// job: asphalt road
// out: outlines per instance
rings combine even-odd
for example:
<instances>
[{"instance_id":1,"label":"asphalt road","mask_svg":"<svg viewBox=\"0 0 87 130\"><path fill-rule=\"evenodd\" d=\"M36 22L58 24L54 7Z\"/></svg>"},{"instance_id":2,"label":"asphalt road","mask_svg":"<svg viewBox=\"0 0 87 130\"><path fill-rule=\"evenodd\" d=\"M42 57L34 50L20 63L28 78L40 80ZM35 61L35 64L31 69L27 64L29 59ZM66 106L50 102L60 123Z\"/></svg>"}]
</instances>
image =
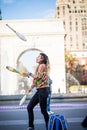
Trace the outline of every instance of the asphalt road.
<instances>
[{"instance_id":1,"label":"asphalt road","mask_svg":"<svg viewBox=\"0 0 87 130\"><path fill-rule=\"evenodd\" d=\"M83 100L85 99L81 100L75 101L77 100L71 101L73 100L69 101L53 100L51 103L51 110L54 111L55 114L60 114L64 115L67 122L68 130L87 130L87 128L83 128L81 124L81 123L84 119L86 115L87 117L87 100ZM9 103L4 102L6 103L1 103L0 106L0 130L26 130L28 125L28 117L26 108L27 104L27 101L23 106L19 106L17 102L11 102L13 103L7 102ZM43 117L40 111L39 105L34 108L35 118L35 130L45 130L45 125Z\"/></svg>"}]
</instances>

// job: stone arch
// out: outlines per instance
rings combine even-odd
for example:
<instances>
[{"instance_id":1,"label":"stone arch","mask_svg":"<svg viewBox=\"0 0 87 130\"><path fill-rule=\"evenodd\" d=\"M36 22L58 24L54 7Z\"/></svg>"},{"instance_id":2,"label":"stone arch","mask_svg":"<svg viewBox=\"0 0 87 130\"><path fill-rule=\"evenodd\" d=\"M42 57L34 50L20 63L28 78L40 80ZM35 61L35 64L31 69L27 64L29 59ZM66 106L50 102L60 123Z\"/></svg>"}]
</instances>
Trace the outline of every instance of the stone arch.
<instances>
[{"instance_id":1,"label":"stone arch","mask_svg":"<svg viewBox=\"0 0 87 130\"><path fill-rule=\"evenodd\" d=\"M19 71L26 72L24 71L29 71L33 73L34 73L33 68L34 70L36 66L33 66L37 64L36 63L36 58L38 54L38 53L43 52L42 50L34 48L31 48L27 49L22 52L21 51L21 55L20 53L17 59L17 67L16 67ZM32 82L32 78L28 78L30 79L20 76L21 75L16 76L18 77L17 80L17 85L18 87L16 93L21 94L25 94L28 89L30 86ZM23 60L21 57L23 57L23 56L26 52L27 54L27 59L25 56L26 61L27 60L29 59L30 62L32 62L31 60L32 56L31 57L32 53L33 53L37 54L35 55L35 59L34 57L33 60L34 62L35 61L35 63L33 63L34 64L32 65L32 63L31 64L31 65L29 65L33 67L30 67L30 69L29 69L27 65L24 65ZM31 55L29 55L30 52Z\"/></svg>"},{"instance_id":2,"label":"stone arch","mask_svg":"<svg viewBox=\"0 0 87 130\"><path fill-rule=\"evenodd\" d=\"M17 74L14 74L7 71L5 66L8 65L9 65L15 68L17 67L17 63L23 54L29 50L28 48L32 49L37 48L44 51L48 56L49 57L51 69L50 70L50 76L53 81L52 87L53 85L52 93L58 93L58 89L60 88L60 93L66 93L66 89L65 70L64 49L64 38L65 32L63 26L63 20L53 19L47 20L49 19L45 19L43 20L37 20L13 21L7 21L8 24L12 24L13 27L22 32L27 39L27 41L25 42L19 39L18 38L13 32L11 34L10 30L5 27L5 21L2 21L0 25L1 30L4 32L0 31L0 36L1 40L0 45L1 43L1 51L0 49L1 57L1 93L4 94L12 95L13 94L18 94L14 92L17 88ZM6 51L5 59L3 56L5 53ZM8 85L8 89L7 87Z\"/></svg>"},{"instance_id":3,"label":"stone arch","mask_svg":"<svg viewBox=\"0 0 87 130\"><path fill-rule=\"evenodd\" d=\"M29 51L35 51L44 52L42 50L34 48L29 48L25 50L18 56L17 60L17 64L18 66L18 62L21 56L25 53Z\"/></svg>"}]
</instances>

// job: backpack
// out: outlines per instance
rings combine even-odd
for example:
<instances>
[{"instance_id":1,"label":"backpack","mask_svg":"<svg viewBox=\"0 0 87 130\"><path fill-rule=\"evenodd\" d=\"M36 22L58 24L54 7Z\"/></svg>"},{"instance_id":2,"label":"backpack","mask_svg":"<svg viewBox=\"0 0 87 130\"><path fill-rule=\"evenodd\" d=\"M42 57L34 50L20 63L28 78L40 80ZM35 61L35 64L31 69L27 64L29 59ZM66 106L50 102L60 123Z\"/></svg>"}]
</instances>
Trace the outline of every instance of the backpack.
<instances>
[{"instance_id":1,"label":"backpack","mask_svg":"<svg viewBox=\"0 0 87 130\"><path fill-rule=\"evenodd\" d=\"M49 130L69 130L67 128L67 124L64 116L63 115L59 115L53 114L49 116L48 129Z\"/></svg>"}]
</instances>

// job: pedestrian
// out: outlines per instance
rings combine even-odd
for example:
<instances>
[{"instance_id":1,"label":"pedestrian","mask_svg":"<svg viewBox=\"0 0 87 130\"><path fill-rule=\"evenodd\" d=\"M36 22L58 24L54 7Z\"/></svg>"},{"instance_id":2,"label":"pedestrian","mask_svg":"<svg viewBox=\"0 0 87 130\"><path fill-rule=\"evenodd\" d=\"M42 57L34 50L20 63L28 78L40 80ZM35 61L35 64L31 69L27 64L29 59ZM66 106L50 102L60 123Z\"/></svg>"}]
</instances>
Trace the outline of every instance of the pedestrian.
<instances>
[{"instance_id":1,"label":"pedestrian","mask_svg":"<svg viewBox=\"0 0 87 130\"><path fill-rule=\"evenodd\" d=\"M55 113L50 110L50 103L52 92L52 80L49 76L48 80L49 86L49 93L47 99L47 111L50 116L52 114Z\"/></svg>"},{"instance_id":2,"label":"pedestrian","mask_svg":"<svg viewBox=\"0 0 87 130\"><path fill-rule=\"evenodd\" d=\"M35 106L39 103L41 111L42 115L43 114L46 126L46 130L48 129L48 125L49 117L47 110L47 99L49 92L49 86L48 79L49 75L48 74L49 70L48 57L46 54L42 53L40 53L38 57L36 59L36 63L38 63L38 65L36 69L35 74L33 74L29 72L28 73L24 73L24 76L31 76L33 78L33 82L29 90L28 90L30 93L35 86L37 90L36 92L30 100L30 101L27 107L28 114L29 120L29 126L27 130L34 130L34 114L33 110Z\"/></svg>"}]
</instances>

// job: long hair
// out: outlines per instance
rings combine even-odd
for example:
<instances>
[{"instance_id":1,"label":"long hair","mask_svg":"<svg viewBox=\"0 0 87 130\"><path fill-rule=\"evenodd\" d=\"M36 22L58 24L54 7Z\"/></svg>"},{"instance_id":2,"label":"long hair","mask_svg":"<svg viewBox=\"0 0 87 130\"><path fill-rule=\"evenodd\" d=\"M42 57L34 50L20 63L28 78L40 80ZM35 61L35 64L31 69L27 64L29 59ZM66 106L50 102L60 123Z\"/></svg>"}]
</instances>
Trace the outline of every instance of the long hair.
<instances>
[{"instance_id":1,"label":"long hair","mask_svg":"<svg viewBox=\"0 0 87 130\"><path fill-rule=\"evenodd\" d=\"M43 59L43 61L39 64L45 64L47 68L47 74L49 74L50 69L50 65L48 56L44 53L40 53L40 54ZM39 65L38 65L36 69L36 73L37 72Z\"/></svg>"},{"instance_id":2,"label":"long hair","mask_svg":"<svg viewBox=\"0 0 87 130\"><path fill-rule=\"evenodd\" d=\"M40 53L40 54L43 59L44 60L40 63L42 64L43 63L47 65L48 60L48 56L44 53Z\"/></svg>"}]
</instances>

